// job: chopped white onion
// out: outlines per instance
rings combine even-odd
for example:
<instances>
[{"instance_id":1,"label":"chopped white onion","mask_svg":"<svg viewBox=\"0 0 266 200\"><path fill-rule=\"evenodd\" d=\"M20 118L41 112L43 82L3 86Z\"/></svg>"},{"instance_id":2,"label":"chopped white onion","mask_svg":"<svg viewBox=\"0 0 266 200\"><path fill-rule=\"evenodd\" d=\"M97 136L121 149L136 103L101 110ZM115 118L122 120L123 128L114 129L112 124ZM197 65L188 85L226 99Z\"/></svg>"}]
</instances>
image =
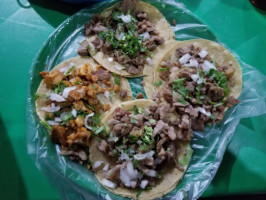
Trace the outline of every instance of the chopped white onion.
<instances>
[{"instance_id":1,"label":"chopped white onion","mask_svg":"<svg viewBox=\"0 0 266 200\"><path fill-rule=\"evenodd\" d=\"M199 75L197 74L192 74L191 77L193 81L197 82L198 78L199 80Z\"/></svg>"},{"instance_id":2,"label":"chopped white onion","mask_svg":"<svg viewBox=\"0 0 266 200\"><path fill-rule=\"evenodd\" d=\"M122 151L120 158L122 160L131 160L133 159L129 158L128 154L127 154L123 152Z\"/></svg>"},{"instance_id":3,"label":"chopped white onion","mask_svg":"<svg viewBox=\"0 0 266 200\"><path fill-rule=\"evenodd\" d=\"M104 166L103 171L108 171L109 167L109 163L108 163Z\"/></svg>"},{"instance_id":4,"label":"chopped white onion","mask_svg":"<svg viewBox=\"0 0 266 200\"><path fill-rule=\"evenodd\" d=\"M71 114L75 117L77 117L77 110L73 109L72 108Z\"/></svg>"},{"instance_id":5,"label":"chopped white onion","mask_svg":"<svg viewBox=\"0 0 266 200\"><path fill-rule=\"evenodd\" d=\"M110 94L108 90L107 89L104 93L104 96L108 99Z\"/></svg>"},{"instance_id":6,"label":"chopped white onion","mask_svg":"<svg viewBox=\"0 0 266 200\"><path fill-rule=\"evenodd\" d=\"M153 65L153 63L150 57L147 57L146 60L147 61L149 65Z\"/></svg>"},{"instance_id":7,"label":"chopped white onion","mask_svg":"<svg viewBox=\"0 0 266 200\"><path fill-rule=\"evenodd\" d=\"M83 93L84 90L81 88L82 89L78 89L77 92L79 93Z\"/></svg>"},{"instance_id":8,"label":"chopped white onion","mask_svg":"<svg viewBox=\"0 0 266 200\"><path fill-rule=\"evenodd\" d=\"M121 65L117 63L116 62L115 67L116 69L120 71L121 70L125 68Z\"/></svg>"},{"instance_id":9,"label":"chopped white onion","mask_svg":"<svg viewBox=\"0 0 266 200\"><path fill-rule=\"evenodd\" d=\"M132 162L128 162L126 167L127 173L132 181L132 179L136 179L138 174L138 171L136 170L134 170Z\"/></svg>"},{"instance_id":10,"label":"chopped white onion","mask_svg":"<svg viewBox=\"0 0 266 200\"><path fill-rule=\"evenodd\" d=\"M143 177L144 176L140 173L138 173L137 177L140 181Z\"/></svg>"},{"instance_id":11,"label":"chopped white onion","mask_svg":"<svg viewBox=\"0 0 266 200\"><path fill-rule=\"evenodd\" d=\"M57 122L61 122L63 120L59 117L55 117L55 119L53 119Z\"/></svg>"},{"instance_id":12,"label":"chopped white onion","mask_svg":"<svg viewBox=\"0 0 266 200\"><path fill-rule=\"evenodd\" d=\"M204 79L202 78L200 78L197 80L197 84L201 84L202 83Z\"/></svg>"},{"instance_id":13,"label":"chopped white onion","mask_svg":"<svg viewBox=\"0 0 266 200\"><path fill-rule=\"evenodd\" d=\"M51 120L49 120L45 122L49 123L47 124L54 126L55 125L59 125L59 123L55 121Z\"/></svg>"},{"instance_id":14,"label":"chopped white onion","mask_svg":"<svg viewBox=\"0 0 266 200\"><path fill-rule=\"evenodd\" d=\"M199 63L198 62L196 59L190 59L188 64L183 65L186 67L194 67L198 68Z\"/></svg>"},{"instance_id":15,"label":"chopped white onion","mask_svg":"<svg viewBox=\"0 0 266 200\"><path fill-rule=\"evenodd\" d=\"M120 138L116 137L109 137L107 141L110 142L115 142Z\"/></svg>"},{"instance_id":16,"label":"chopped white onion","mask_svg":"<svg viewBox=\"0 0 266 200\"><path fill-rule=\"evenodd\" d=\"M71 62L69 65L69 66L64 67L58 70L61 72L65 75L66 75L66 74L69 70L70 68L74 66L74 63Z\"/></svg>"},{"instance_id":17,"label":"chopped white onion","mask_svg":"<svg viewBox=\"0 0 266 200\"><path fill-rule=\"evenodd\" d=\"M62 102L66 101L61 95L53 93L51 93L50 96L50 100L58 102Z\"/></svg>"},{"instance_id":18,"label":"chopped white onion","mask_svg":"<svg viewBox=\"0 0 266 200\"><path fill-rule=\"evenodd\" d=\"M95 169L101 166L104 162L102 161L97 161L93 164L92 168Z\"/></svg>"},{"instance_id":19,"label":"chopped white onion","mask_svg":"<svg viewBox=\"0 0 266 200\"><path fill-rule=\"evenodd\" d=\"M121 20L125 23L130 23L131 21L131 15L127 14L128 15L121 14L123 15L118 16L118 18L123 19Z\"/></svg>"},{"instance_id":20,"label":"chopped white onion","mask_svg":"<svg viewBox=\"0 0 266 200\"><path fill-rule=\"evenodd\" d=\"M215 69L216 71L216 67L210 62L206 60L205 59L202 65L202 67L203 71L208 73L210 70L211 69Z\"/></svg>"},{"instance_id":21,"label":"chopped white onion","mask_svg":"<svg viewBox=\"0 0 266 200\"><path fill-rule=\"evenodd\" d=\"M208 117L212 116L211 115L211 113L210 112L205 110L206 109L202 107L198 107L199 112L200 112Z\"/></svg>"},{"instance_id":22,"label":"chopped white onion","mask_svg":"<svg viewBox=\"0 0 266 200\"><path fill-rule=\"evenodd\" d=\"M54 102L53 104L52 102L51 107L43 107L40 109L46 112L56 112L60 110L60 106L55 106Z\"/></svg>"},{"instance_id":23,"label":"chopped white onion","mask_svg":"<svg viewBox=\"0 0 266 200\"><path fill-rule=\"evenodd\" d=\"M130 184L131 188L135 188L137 184L137 181L131 181Z\"/></svg>"},{"instance_id":24,"label":"chopped white onion","mask_svg":"<svg viewBox=\"0 0 266 200\"><path fill-rule=\"evenodd\" d=\"M104 178L103 180L102 178L102 184L106 186L107 187L112 188L110 189L115 189L117 186L117 184L108 180Z\"/></svg>"},{"instance_id":25,"label":"chopped white onion","mask_svg":"<svg viewBox=\"0 0 266 200\"><path fill-rule=\"evenodd\" d=\"M154 170L149 170L147 174L146 172L146 175L152 177L156 177L156 171Z\"/></svg>"},{"instance_id":26,"label":"chopped white onion","mask_svg":"<svg viewBox=\"0 0 266 200\"><path fill-rule=\"evenodd\" d=\"M156 158L154 162L157 164L160 164L162 161L162 159Z\"/></svg>"},{"instance_id":27,"label":"chopped white onion","mask_svg":"<svg viewBox=\"0 0 266 200\"><path fill-rule=\"evenodd\" d=\"M108 62L112 62L113 60L112 56L111 58L110 56L108 59Z\"/></svg>"},{"instance_id":28,"label":"chopped white onion","mask_svg":"<svg viewBox=\"0 0 266 200\"><path fill-rule=\"evenodd\" d=\"M124 37L124 32L122 32L116 37L118 40L122 40ZM109 62L110 62L110 61L109 60Z\"/></svg>"},{"instance_id":29,"label":"chopped white onion","mask_svg":"<svg viewBox=\"0 0 266 200\"><path fill-rule=\"evenodd\" d=\"M142 144L142 141L141 140L137 140L136 143L138 144Z\"/></svg>"},{"instance_id":30,"label":"chopped white onion","mask_svg":"<svg viewBox=\"0 0 266 200\"><path fill-rule=\"evenodd\" d=\"M129 175L127 173L126 169L121 168L120 171L120 179L125 186L130 187L130 183L131 181Z\"/></svg>"},{"instance_id":31,"label":"chopped white onion","mask_svg":"<svg viewBox=\"0 0 266 200\"><path fill-rule=\"evenodd\" d=\"M201 50L198 54L201 58L205 58L207 56L208 52L205 50Z\"/></svg>"},{"instance_id":32,"label":"chopped white onion","mask_svg":"<svg viewBox=\"0 0 266 200\"><path fill-rule=\"evenodd\" d=\"M182 64L186 64L189 60L191 57L192 56L188 53L184 55L179 59L180 64L181 63Z\"/></svg>"},{"instance_id":33,"label":"chopped white onion","mask_svg":"<svg viewBox=\"0 0 266 200\"><path fill-rule=\"evenodd\" d=\"M155 152L153 151L149 151L149 152L142 154L138 154L134 155L134 159L137 160L143 160L147 158L149 158L153 156Z\"/></svg>"},{"instance_id":34,"label":"chopped white onion","mask_svg":"<svg viewBox=\"0 0 266 200\"><path fill-rule=\"evenodd\" d=\"M149 32L145 31L147 32L145 32L142 34L139 35L143 37L143 39L141 40L146 41L148 39L150 39L150 35Z\"/></svg>"},{"instance_id":35,"label":"chopped white onion","mask_svg":"<svg viewBox=\"0 0 266 200\"><path fill-rule=\"evenodd\" d=\"M92 130L92 127L88 125L88 122L87 122L89 118L93 116L95 114L93 113L88 114L90 115L86 115L85 119L84 122L85 120L84 124L87 129Z\"/></svg>"},{"instance_id":36,"label":"chopped white onion","mask_svg":"<svg viewBox=\"0 0 266 200\"><path fill-rule=\"evenodd\" d=\"M66 87L63 92L63 95L61 95L65 98L68 98L69 92L76 89L76 86L72 86L74 87Z\"/></svg>"},{"instance_id":37,"label":"chopped white onion","mask_svg":"<svg viewBox=\"0 0 266 200\"><path fill-rule=\"evenodd\" d=\"M143 189L145 189L148 184L148 180L145 180L145 179L141 181L140 187Z\"/></svg>"}]
</instances>

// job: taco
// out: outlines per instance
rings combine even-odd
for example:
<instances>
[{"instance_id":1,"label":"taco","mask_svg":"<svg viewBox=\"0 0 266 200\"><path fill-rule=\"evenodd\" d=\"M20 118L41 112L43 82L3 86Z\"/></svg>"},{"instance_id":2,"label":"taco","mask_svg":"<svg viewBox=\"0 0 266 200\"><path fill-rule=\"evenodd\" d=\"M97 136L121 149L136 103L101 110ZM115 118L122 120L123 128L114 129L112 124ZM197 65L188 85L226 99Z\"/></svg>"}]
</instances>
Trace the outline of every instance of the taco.
<instances>
[{"instance_id":1,"label":"taco","mask_svg":"<svg viewBox=\"0 0 266 200\"><path fill-rule=\"evenodd\" d=\"M102 121L106 130L102 132L97 136L95 134L91 141L90 152L90 159L92 163L92 168L97 178L103 186L112 192L119 195L135 199L152 199L161 197L175 188L177 184L182 178L188 166L192 152L188 141L178 135L178 123L175 118L174 111L164 112L168 109L168 105L162 104L158 104L150 100L135 100L122 103L114 107L105 117Z\"/></svg>"},{"instance_id":2,"label":"taco","mask_svg":"<svg viewBox=\"0 0 266 200\"><path fill-rule=\"evenodd\" d=\"M148 97L157 101L167 102L178 110L181 115L188 115L190 121L189 126L194 130L204 130L204 124L211 124L219 122L223 119L226 110L239 102L237 99L241 92L242 84L242 74L240 65L231 53L219 44L208 40L200 39L194 39L177 43L161 60L155 68L154 73L153 86L155 91L153 94L149 92L149 88L144 88Z\"/></svg>"},{"instance_id":3,"label":"taco","mask_svg":"<svg viewBox=\"0 0 266 200\"><path fill-rule=\"evenodd\" d=\"M43 79L34 97L35 98L36 112L40 119L42 124L49 130L51 140L55 143L62 145L62 154L66 155L70 155L76 160L82 162L88 160L84 149L88 148L90 136L92 132L100 132L101 116L114 105L121 102L132 99L131 89L127 80L123 78L111 73L103 68L91 58L87 57L80 58L76 57L66 60L58 65L49 72L44 71L40 73Z\"/></svg>"},{"instance_id":4,"label":"taco","mask_svg":"<svg viewBox=\"0 0 266 200\"><path fill-rule=\"evenodd\" d=\"M175 39L174 33L170 25L159 10L147 3L136 0L124 0L105 10L99 15L94 15L89 23L85 24L84 33L88 38L82 42L78 50L79 55L83 56L89 54L105 68L110 71L126 77L138 77L143 75L143 67L148 67L153 65L153 60L157 55L159 51L155 54L153 50L166 48L164 42Z\"/></svg>"}]
</instances>

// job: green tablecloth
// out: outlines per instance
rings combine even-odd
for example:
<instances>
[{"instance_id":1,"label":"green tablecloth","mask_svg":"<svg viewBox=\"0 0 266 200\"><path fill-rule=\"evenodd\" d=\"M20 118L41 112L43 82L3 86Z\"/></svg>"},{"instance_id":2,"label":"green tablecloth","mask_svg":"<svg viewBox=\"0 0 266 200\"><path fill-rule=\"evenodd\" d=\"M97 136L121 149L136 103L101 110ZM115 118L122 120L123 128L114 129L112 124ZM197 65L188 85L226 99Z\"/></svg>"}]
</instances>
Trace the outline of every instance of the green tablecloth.
<instances>
[{"instance_id":1,"label":"green tablecloth","mask_svg":"<svg viewBox=\"0 0 266 200\"><path fill-rule=\"evenodd\" d=\"M26 0L12 1L8 0L1 0L0 5L0 55L1 70L0 81L0 149L2 153L0 168L0 199L28 199L32 200L51 199L60 199L59 195L51 187L46 179L36 168L26 152L25 108L28 79L28 73L32 60L42 45L57 26L63 22L69 15L80 8L79 6L71 6L55 1L31 0L29 4ZM243 61L255 67L264 74L266 74L265 58L266 46L266 12L255 9L247 0L194 0L186 1L181 1L204 22L210 27L220 40L239 55ZM252 193L266 192L266 175L265 171L266 161L266 115L242 120L241 121L227 150L223 161L215 178L204 194L206 196Z\"/></svg>"}]
</instances>

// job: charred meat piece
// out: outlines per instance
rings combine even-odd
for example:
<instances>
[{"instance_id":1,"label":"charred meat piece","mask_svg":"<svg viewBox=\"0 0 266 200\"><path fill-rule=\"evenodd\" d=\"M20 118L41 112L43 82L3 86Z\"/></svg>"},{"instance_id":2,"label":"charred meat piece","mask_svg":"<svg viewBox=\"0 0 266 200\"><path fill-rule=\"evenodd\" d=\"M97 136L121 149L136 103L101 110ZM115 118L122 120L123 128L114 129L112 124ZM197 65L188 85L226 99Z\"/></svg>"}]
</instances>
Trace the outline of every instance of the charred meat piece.
<instances>
[{"instance_id":1,"label":"charred meat piece","mask_svg":"<svg viewBox=\"0 0 266 200\"><path fill-rule=\"evenodd\" d=\"M101 81L105 80L108 81L110 80L111 76L109 72L109 71L106 70L101 68L101 69L98 70L93 72L92 75L97 75L98 79Z\"/></svg>"},{"instance_id":2,"label":"charred meat piece","mask_svg":"<svg viewBox=\"0 0 266 200\"><path fill-rule=\"evenodd\" d=\"M240 101L232 96L230 96L226 98L225 103L229 108L233 107L234 105L239 103Z\"/></svg>"},{"instance_id":3,"label":"charred meat piece","mask_svg":"<svg viewBox=\"0 0 266 200\"><path fill-rule=\"evenodd\" d=\"M203 131L204 129L204 121L201 119L192 119L191 128L194 130Z\"/></svg>"},{"instance_id":4,"label":"charred meat piece","mask_svg":"<svg viewBox=\"0 0 266 200\"><path fill-rule=\"evenodd\" d=\"M89 54L88 49L88 45L89 45L87 41L88 40L83 40L80 45L77 51L78 53L78 55L83 56L88 56Z\"/></svg>"},{"instance_id":5,"label":"charred meat piece","mask_svg":"<svg viewBox=\"0 0 266 200\"><path fill-rule=\"evenodd\" d=\"M95 38L92 42L92 43L95 47L95 49L100 50L101 50L102 46L103 48L104 43L102 39L101 40L98 36L96 37Z\"/></svg>"},{"instance_id":6,"label":"charred meat piece","mask_svg":"<svg viewBox=\"0 0 266 200\"><path fill-rule=\"evenodd\" d=\"M52 141L53 142L57 144L62 144L62 145L66 144L66 133L65 128L66 127L57 125L52 127L54 128L52 129L50 137Z\"/></svg>"},{"instance_id":7,"label":"charred meat piece","mask_svg":"<svg viewBox=\"0 0 266 200\"><path fill-rule=\"evenodd\" d=\"M217 102L223 99L224 95L225 95L224 92L223 88L214 86L212 86L208 91L208 95L211 100L215 102Z\"/></svg>"}]
</instances>

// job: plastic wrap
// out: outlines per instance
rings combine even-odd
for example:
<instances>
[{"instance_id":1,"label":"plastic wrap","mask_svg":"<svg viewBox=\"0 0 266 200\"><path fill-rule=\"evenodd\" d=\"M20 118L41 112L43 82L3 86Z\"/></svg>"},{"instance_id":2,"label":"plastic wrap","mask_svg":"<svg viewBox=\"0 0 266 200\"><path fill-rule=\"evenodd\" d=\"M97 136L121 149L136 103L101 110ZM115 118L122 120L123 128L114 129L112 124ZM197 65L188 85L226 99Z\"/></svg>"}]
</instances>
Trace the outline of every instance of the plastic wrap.
<instances>
[{"instance_id":1,"label":"plastic wrap","mask_svg":"<svg viewBox=\"0 0 266 200\"><path fill-rule=\"evenodd\" d=\"M92 172L85 167L73 162L66 157L60 156L60 147L52 143L50 139L47 131L43 126L39 124L39 120L36 114L33 96L37 89L41 80L39 72L45 70L49 70L57 64L66 59L72 57L77 56L76 50L83 38L83 26L85 22L89 21L93 13L98 13L104 9L114 4L117 1L109 1L96 4L91 8L84 9L68 19L55 30L41 49L33 62L30 72L26 115L27 121L27 140L28 152L34 160L38 168L42 171L64 199L126 199L122 197L114 195L101 186ZM208 186L215 175L224 155L225 150L235 131L240 119L260 115L266 113L265 98L266 100L266 77L261 74L257 70L241 61L237 55L233 53L241 65L243 74L243 88L240 98L241 102L236 106L228 110L224 119L222 122L211 127L206 127L205 132L194 132L194 137L191 142L194 152L188 169L183 179L174 190L162 198L167 199L197 199ZM218 40L208 27L199 20L188 10L182 4L175 1L170 1L150 0L149 2L160 10L165 16L169 22L174 18L177 24L173 28L175 32L177 40L183 40L195 38L203 38L219 42ZM134 95L140 91L144 92L139 83L142 79L140 78L129 79Z\"/></svg>"}]
</instances>

